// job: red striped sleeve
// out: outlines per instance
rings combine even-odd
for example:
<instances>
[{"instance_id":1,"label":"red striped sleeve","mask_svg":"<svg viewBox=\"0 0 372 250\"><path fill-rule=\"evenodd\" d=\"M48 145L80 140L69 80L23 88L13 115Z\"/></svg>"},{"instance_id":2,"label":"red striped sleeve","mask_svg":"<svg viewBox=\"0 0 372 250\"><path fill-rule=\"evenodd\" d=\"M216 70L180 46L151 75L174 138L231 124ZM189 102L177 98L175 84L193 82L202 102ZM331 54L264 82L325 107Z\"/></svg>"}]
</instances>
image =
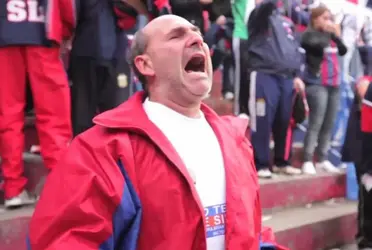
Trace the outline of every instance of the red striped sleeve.
<instances>
[{"instance_id":1,"label":"red striped sleeve","mask_svg":"<svg viewBox=\"0 0 372 250\"><path fill-rule=\"evenodd\" d=\"M368 88L364 98L362 102L361 121L361 123L362 131L368 133L372 133L372 84L370 84Z\"/></svg>"}]
</instances>

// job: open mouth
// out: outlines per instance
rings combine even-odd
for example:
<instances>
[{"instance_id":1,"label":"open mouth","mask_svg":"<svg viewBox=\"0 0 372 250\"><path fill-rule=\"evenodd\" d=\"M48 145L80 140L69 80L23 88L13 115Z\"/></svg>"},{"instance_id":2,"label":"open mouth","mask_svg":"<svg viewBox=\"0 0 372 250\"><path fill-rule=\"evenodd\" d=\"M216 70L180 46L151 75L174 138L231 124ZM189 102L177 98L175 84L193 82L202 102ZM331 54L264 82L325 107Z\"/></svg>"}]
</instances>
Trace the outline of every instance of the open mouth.
<instances>
[{"instance_id":1,"label":"open mouth","mask_svg":"<svg viewBox=\"0 0 372 250\"><path fill-rule=\"evenodd\" d=\"M198 72L205 72L205 60L204 56L200 55L196 55L192 57L186 65L185 70L187 73Z\"/></svg>"}]
</instances>

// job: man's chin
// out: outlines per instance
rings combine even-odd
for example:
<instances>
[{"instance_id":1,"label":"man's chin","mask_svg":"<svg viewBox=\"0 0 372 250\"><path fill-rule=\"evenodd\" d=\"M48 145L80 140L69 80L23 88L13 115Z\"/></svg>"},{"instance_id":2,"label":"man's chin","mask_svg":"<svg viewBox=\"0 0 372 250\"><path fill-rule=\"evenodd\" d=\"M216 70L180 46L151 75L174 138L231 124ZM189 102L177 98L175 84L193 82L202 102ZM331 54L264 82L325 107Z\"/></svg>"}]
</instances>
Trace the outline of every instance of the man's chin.
<instances>
[{"instance_id":1,"label":"man's chin","mask_svg":"<svg viewBox=\"0 0 372 250\"><path fill-rule=\"evenodd\" d=\"M184 79L184 87L188 93L189 92L195 99L199 99L202 100L206 98L209 94L212 88L209 79L199 79L195 80L195 79L190 80L188 79Z\"/></svg>"},{"instance_id":2,"label":"man's chin","mask_svg":"<svg viewBox=\"0 0 372 250\"><path fill-rule=\"evenodd\" d=\"M207 88L205 89L196 91L194 90L189 90L189 91L194 97L199 99L202 100L206 99L208 97L211 90L211 88Z\"/></svg>"}]
</instances>

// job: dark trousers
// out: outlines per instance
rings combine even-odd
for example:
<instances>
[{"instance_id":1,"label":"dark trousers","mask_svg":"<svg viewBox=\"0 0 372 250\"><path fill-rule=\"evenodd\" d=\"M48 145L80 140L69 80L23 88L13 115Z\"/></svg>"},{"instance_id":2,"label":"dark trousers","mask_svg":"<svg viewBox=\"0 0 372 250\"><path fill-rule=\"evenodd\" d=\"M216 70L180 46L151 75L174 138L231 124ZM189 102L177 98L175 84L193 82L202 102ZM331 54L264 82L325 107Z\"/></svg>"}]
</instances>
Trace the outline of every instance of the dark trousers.
<instances>
[{"instance_id":1,"label":"dark trousers","mask_svg":"<svg viewBox=\"0 0 372 250\"><path fill-rule=\"evenodd\" d=\"M95 60L83 57L71 57L70 59L69 76L72 82L71 90L72 106L72 114L73 132L74 136L78 135L93 126L92 118L100 112L104 112L117 106L117 101L115 97L118 84L117 81L117 76L115 68L115 64L113 61L99 62L99 63Z\"/></svg>"},{"instance_id":2,"label":"dark trousers","mask_svg":"<svg viewBox=\"0 0 372 250\"><path fill-rule=\"evenodd\" d=\"M359 186L359 191L358 214L358 232L356 237L358 246L361 249L369 247L370 249L372 246L372 191L367 192L363 185L360 184L360 179L362 175L360 170L361 168L360 164L356 164L356 170Z\"/></svg>"},{"instance_id":3,"label":"dark trousers","mask_svg":"<svg viewBox=\"0 0 372 250\"><path fill-rule=\"evenodd\" d=\"M234 68L234 60L233 55L232 53L228 53L224 59L223 62L222 89L222 94L224 94L228 92L234 93Z\"/></svg>"},{"instance_id":4,"label":"dark trousers","mask_svg":"<svg viewBox=\"0 0 372 250\"><path fill-rule=\"evenodd\" d=\"M270 167L270 150L269 146L272 132L275 144L274 157L274 164L279 167L283 167L287 165L290 154L291 145L291 141L288 133L292 111L293 79L288 78L276 75L268 74L255 71L251 73L250 82L250 94L249 103L250 123L252 134L252 143L255 154L255 161L257 170Z\"/></svg>"},{"instance_id":5,"label":"dark trousers","mask_svg":"<svg viewBox=\"0 0 372 250\"><path fill-rule=\"evenodd\" d=\"M234 94L235 98L234 103L234 113L237 114L243 113L249 115L248 103L249 97L249 77L247 61L248 53L248 40L241 39L237 38L233 38L233 46L234 62L235 60L234 67L235 71L234 80Z\"/></svg>"}]
</instances>

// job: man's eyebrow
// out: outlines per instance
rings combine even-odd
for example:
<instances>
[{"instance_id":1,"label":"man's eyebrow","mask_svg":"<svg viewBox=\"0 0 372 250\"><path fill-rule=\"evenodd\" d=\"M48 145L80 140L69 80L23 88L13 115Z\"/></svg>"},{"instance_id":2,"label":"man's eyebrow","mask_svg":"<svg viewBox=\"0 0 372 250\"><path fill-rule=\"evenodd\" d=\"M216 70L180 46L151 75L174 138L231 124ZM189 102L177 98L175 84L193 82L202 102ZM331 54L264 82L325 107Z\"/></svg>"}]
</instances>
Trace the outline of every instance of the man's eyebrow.
<instances>
[{"instance_id":1,"label":"man's eyebrow","mask_svg":"<svg viewBox=\"0 0 372 250\"><path fill-rule=\"evenodd\" d=\"M200 28L197 27L197 26L193 26L192 25L191 30L196 32L200 34L202 34Z\"/></svg>"},{"instance_id":2,"label":"man's eyebrow","mask_svg":"<svg viewBox=\"0 0 372 250\"><path fill-rule=\"evenodd\" d=\"M186 31L186 28L184 27L177 27L172 29L168 32L168 36L170 34L181 33ZM200 30L197 26L191 26L191 30L200 34L200 35L202 34Z\"/></svg>"}]
</instances>

